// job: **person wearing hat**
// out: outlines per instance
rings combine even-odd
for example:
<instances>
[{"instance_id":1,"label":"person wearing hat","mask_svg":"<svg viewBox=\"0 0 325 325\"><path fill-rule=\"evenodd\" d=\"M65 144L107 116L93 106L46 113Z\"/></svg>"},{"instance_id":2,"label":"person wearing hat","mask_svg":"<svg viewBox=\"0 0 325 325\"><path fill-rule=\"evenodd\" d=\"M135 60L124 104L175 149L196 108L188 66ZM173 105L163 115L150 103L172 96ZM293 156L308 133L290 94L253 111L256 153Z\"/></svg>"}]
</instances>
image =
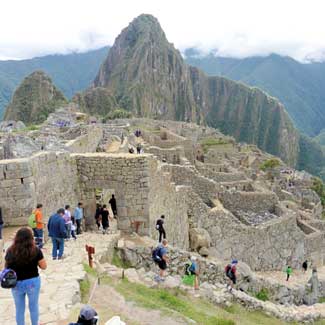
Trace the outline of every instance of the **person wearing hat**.
<instances>
[{"instance_id":1,"label":"person wearing hat","mask_svg":"<svg viewBox=\"0 0 325 325\"><path fill-rule=\"evenodd\" d=\"M237 280L236 273L236 267L238 263L238 261L237 259L233 259L230 265L229 263L225 268L226 278L227 276L228 282L227 287L230 287L230 293L234 287L234 286L236 283L236 278Z\"/></svg>"},{"instance_id":2,"label":"person wearing hat","mask_svg":"<svg viewBox=\"0 0 325 325\"><path fill-rule=\"evenodd\" d=\"M79 315L77 323L69 323L69 325L94 325L98 323L98 315L96 311L90 306L89 305L85 305L81 310Z\"/></svg>"}]
</instances>

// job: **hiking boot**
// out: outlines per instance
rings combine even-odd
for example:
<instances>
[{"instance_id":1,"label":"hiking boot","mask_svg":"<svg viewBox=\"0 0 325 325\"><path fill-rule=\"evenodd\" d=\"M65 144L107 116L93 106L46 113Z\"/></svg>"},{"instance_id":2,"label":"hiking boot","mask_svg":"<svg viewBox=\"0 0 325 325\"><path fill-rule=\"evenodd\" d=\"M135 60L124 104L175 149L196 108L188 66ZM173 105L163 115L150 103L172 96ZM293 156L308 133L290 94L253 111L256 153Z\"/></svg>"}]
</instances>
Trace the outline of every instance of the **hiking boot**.
<instances>
[{"instance_id":1,"label":"hiking boot","mask_svg":"<svg viewBox=\"0 0 325 325\"><path fill-rule=\"evenodd\" d=\"M65 258L64 254L63 256L59 257L58 256L58 260L66 259Z\"/></svg>"},{"instance_id":2,"label":"hiking boot","mask_svg":"<svg viewBox=\"0 0 325 325\"><path fill-rule=\"evenodd\" d=\"M56 257L52 257L53 260L56 260L58 258Z\"/></svg>"}]
</instances>

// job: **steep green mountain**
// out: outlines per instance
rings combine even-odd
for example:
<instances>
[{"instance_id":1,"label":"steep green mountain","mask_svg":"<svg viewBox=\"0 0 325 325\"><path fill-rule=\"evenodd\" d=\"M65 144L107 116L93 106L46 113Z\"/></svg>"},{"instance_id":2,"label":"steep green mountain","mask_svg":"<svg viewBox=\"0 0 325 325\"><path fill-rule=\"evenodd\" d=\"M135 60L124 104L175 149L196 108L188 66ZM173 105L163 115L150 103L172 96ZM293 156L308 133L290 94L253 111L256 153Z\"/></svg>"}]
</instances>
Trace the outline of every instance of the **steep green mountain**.
<instances>
[{"instance_id":1,"label":"steep green mountain","mask_svg":"<svg viewBox=\"0 0 325 325\"><path fill-rule=\"evenodd\" d=\"M252 57L243 59L239 59L220 57L211 54L203 56L195 49L189 49L185 51L186 61L190 64L195 66L201 69L211 76L224 76L234 80L239 81L252 86L257 86L280 100L286 107L296 126L303 132L311 136L317 135L325 126L325 63L313 63L303 64L296 61L294 59L273 54L266 57Z\"/></svg>"},{"instance_id":2,"label":"steep green mountain","mask_svg":"<svg viewBox=\"0 0 325 325\"><path fill-rule=\"evenodd\" d=\"M41 70L50 76L55 84L64 94L67 98L71 98L76 92L86 89L94 79L101 64L107 55L108 47L95 50L85 53L76 53L65 55L50 55L42 57L25 60L16 61L12 60L6 61L0 61L0 120L2 118L5 108L9 103L15 89L24 78L35 70Z\"/></svg>"},{"instance_id":3,"label":"steep green mountain","mask_svg":"<svg viewBox=\"0 0 325 325\"><path fill-rule=\"evenodd\" d=\"M67 103L67 101L63 94L56 88L49 77L43 71L35 71L24 79L14 93L12 100L5 111L4 120L20 120L27 124L36 123L41 123L46 119L48 115L61 105Z\"/></svg>"},{"instance_id":4,"label":"steep green mountain","mask_svg":"<svg viewBox=\"0 0 325 325\"><path fill-rule=\"evenodd\" d=\"M108 90L108 94L115 96L118 107L129 110L136 116L192 121L220 128L224 132L235 136L237 140L255 143L262 149L279 156L293 166L298 161L299 135L281 104L275 99L270 97L260 90L220 77L209 77L198 69L187 65L178 51L168 41L156 18L149 15L141 15L135 19L119 35L101 67L92 87L83 94L79 94L75 100L85 104L81 107L86 111L103 113L103 106L106 114L117 107L110 100L103 104L103 97L98 102L101 107L95 108L82 98L96 92L98 87Z\"/></svg>"}]
</instances>

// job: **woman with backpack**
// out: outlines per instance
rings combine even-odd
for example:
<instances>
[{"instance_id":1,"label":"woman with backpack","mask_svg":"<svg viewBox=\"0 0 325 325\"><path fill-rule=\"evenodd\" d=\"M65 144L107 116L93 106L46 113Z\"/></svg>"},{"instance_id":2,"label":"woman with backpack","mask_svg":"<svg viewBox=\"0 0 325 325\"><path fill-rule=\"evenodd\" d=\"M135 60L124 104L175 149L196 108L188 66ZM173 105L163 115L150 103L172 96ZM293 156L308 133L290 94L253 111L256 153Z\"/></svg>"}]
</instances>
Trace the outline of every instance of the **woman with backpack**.
<instances>
[{"instance_id":1,"label":"woman with backpack","mask_svg":"<svg viewBox=\"0 0 325 325\"><path fill-rule=\"evenodd\" d=\"M233 260L232 260L231 264L226 265L225 269L225 273L228 281L227 288L229 288L229 290L231 293L233 288L236 283L237 279L236 273L237 269L236 267L238 263L239 262L235 259Z\"/></svg>"},{"instance_id":2,"label":"woman with backpack","mask_svg":"<svg viewBox=\"0 0 325 325\"><path fill-rule=\"evenodd\" d=\"M8 249L5 258L6 268L11 269L17 274L17 284L12 290L12 294L14 299L16 310L16 325L25 325L25 301L26 295L28 296L30 316L32 325L39 325L39 295L41 283L38 271L38 268L45 270L47 265L42 252L35 244L32 232L30 228L23 227L17 231L13 244Z\"/></svg>"}]
</instances>

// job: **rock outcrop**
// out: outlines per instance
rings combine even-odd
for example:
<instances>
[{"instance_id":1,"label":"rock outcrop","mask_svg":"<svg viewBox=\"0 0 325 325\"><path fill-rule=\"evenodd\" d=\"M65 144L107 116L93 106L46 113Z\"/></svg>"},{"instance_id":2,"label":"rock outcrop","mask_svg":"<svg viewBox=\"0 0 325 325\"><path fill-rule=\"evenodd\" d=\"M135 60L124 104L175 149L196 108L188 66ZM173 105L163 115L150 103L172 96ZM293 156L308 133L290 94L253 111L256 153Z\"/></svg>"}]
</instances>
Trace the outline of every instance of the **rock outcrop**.
<instances>
[{"instance_id":1,"label":"rock outcrop","mask_svg":"<svg viewBox=\"0 0 325 325\"><path fill-rule=\"evenodd\" d=\"M63 94L55 86L50 78L42 71L35 71L24 79L20 85L16 90L10 103L7 108L4 116L4 120L20 120L27 124L36 123L40 123L46 120L47 116L51 113L55 111L55 109L66 103L67 101Z\"/></svg>"},{"instance_id":2,"label":"rock outcrop","mask_svg":"<svg viewBox=\"0 0 325 325\"><path fill-rule=\"evenodd\" d=\"M116 39L114 44L100 69L91 89L79 96L77 101L83 103L83 110L90 112L107 113L112 109L112 105L102 105L103 100L93 100L90 105L87 100L81 100L80 96L89 97L90 92L94 95L98 87L106 89L115 96L118 106L131 112L136 116L189 121L220 128L224 133L233 135L237 140L256 144L262 149L279 156L284 160L292 165L296 164L298 154L299 136L283 107L276 99L270 97L260 90L223 78L207 76L198 69L187 65L181 55L167 39L156 18L150 15L140 15L129 24ZM99 95L102 99L102 90Z\"/></svg>"}]
</instances>

